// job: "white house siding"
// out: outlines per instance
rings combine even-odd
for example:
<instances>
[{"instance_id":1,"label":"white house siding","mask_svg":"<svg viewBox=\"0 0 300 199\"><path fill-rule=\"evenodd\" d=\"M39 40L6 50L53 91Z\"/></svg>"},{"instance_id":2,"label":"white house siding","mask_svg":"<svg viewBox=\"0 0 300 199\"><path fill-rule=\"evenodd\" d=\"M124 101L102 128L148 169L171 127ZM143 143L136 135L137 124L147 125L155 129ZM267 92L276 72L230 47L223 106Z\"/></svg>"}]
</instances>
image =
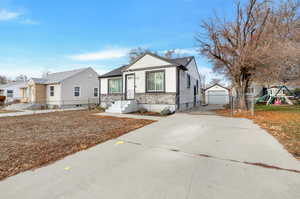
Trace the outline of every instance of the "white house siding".
<instances>
[{"instance_id":1,"label":"white house siding","mask_svg":"<svg viewBox=\"0 0 300 199\"><path fill-rule=\"evenodd\" d=\"M89 68L88 69L76 75L65 80L61 83L61 100L64 106L69 105L77 105L86 104L89 102L93 102L97 103L98 101L98 97L94 97L94 88L99 88L98 74L93 70L93 69ZM80 96L76 97L74 95L74 88L76 87L80 87Z\"/></svg>"},{"instance_id":2,"label":"white house siding","mask_svg":"<svg viewBox=\"0 0 300 199\"><path fill-rule=\"evenodd\" d=\"M101 98L101 106L104 108L106 108L112 104L112 102L116 101L121 100L123 99L123 95L122 93L118 94L108 94L108 80L111 79L115 79L122 78L122 76L117 76L119 77L102 78L100 80L100 88L101 94L100 92Z\"/></svg>"},{"instance_id":3,"label":"white house siding","mask_svg":"<svg viewBox=\"0 0 300 199\"><path fill-rule=\"evenodd\" d=\"M263 90L264 86L260 84L256 83L252 83L250 87L250 91L249 94L256 96L254 97L259 97L263 94Z\"/></svg>"},{"instance_id":4,"label":"white house siding","mask_svg":"<svg viewBox=\"0 0 300 199\"><path fill-rule=\"evenodd\" d=\"M6 96L6 102L11 102L15 100L19 100L23 97L21 95L20 88L21 88L25 87L27 83L25 82L13 82L5 85L1 85L0 90L4 90L2 91L4 96ZM7 92L8 90L12 90L13 92L13 97L7 97Z\"/></svg>"},{"instance_id":5,"label":"white house siding","mask_svg":"<svg viewBox=\"0 0 300 199\"><path fill-rule=\"evenodd\" d=\"M46 94L47 104L50 105L58 105L60 106L62 104L61 95L62 94L61 89L61 85L59 84L50 84L46 86ZM54 86L54 96L50 96L50 87L53 86Z\"/></svg>"},{"instance_id":6,"label":"white house siding","mask_svg":"<svg viewBox=\"0 0 300 199\"><path fill-rule=\"evenodd\" d=\"M207 104L229 104L229 90L222 87L218 85L216 85L206 90L205 91L205 100Z\"/></svg>"},{"instance_id":7,"label":"white house siding","mask_svg":"<svg viewBox=\"0 0 300 199\"><path fill-rule=\"evenodd\" d=\"M108 79L110 78L101 78L100 87L101 85L101 92L102 96L104 93L105 95L108 94Z\"/></svg>"},{"instance_id":8,"label":"white house siding","mask_svg":"<svg viewBox=\"0 0 300 199\"><path fill-rule=\"evenodd\" d=\"M140 108L144 108L150 111L156 112L160 112L162 110L167 107L173 111L177 110L176 109L176 88L177 83L176 78L177 74L177 68L175 67L165 67L167 68L162 67L162 68L149 69L134 71L124 72L123 75L123 91L125 91L125 84L126 78L125 78L127 74L134 74L135 76L135 98L138 102ZM146 73L152 71L162 71L162 69L165 73L165 93L154 93L148 94L146 91Z\"/></svg>"},{"instance_id":9,"label":"white house siding","mask_svg":"<svg viewBox=\"0 0 300 199\"><path fill-rule=\"evenodd\" d=\"M187 67L188 70L186 71L180 70L179 80L180 82L180 96L179 100L180 106L179 108L182 110L183 109L191 108L194 104L194 86L196 86L197 79L198 81L198 95L196 96L197 104L201 103L200 102L201 97L200 86L200 78L197 67L196 62L193 60ZM187 88L187 74L189 74L191 78L191 84L190 88Z\"/></svg>"},{"instance_id":10,"label":"white house siding","mask_svg":"<svg viewBox=\"0 0 300 199\"><path fill-rule=\"evenodd\" d=\"M129 69L132 70L142 68L148 67L163 66L170 65L170 63L163 60L147 54L148 55L146 55L142 58L132 65L131 65Z\"/></svg>"},{"instance_id":11,"label":"white house siding","mask_svg":"<svg viewBox=\"0 0 300 199\"><path fill-rule=\"evenodd\" d=\"M163 68L164 67L160 68L145 70L136 71L128 72L124 72L123 75L123 89L125 92L125 84L126 78L124 77L128 74L134 74L135 76L135 84L136 88L135 89L135 93L145 93L146 91L146 72L153 71L165 71L165 92L168 93L176 92L176 67L171 67Z\"/></svg>"}]
</instances>

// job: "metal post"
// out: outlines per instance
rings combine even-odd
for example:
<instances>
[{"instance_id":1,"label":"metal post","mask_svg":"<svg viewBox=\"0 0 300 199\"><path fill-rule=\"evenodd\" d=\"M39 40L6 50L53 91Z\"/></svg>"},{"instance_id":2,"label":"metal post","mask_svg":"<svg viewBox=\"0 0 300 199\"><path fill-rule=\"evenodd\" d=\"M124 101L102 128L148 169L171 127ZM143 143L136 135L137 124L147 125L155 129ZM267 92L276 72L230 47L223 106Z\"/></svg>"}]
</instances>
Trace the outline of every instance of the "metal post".
<instances>
[{"instance_id":1,"label":"metal post","mask_svg":"<svg viewBox=\"0 0 300 199\"><path fill-rule=\"evenodd\" d=\"M252 94L251 105L251 116L255 116L254 115L255 101L254 100L254 94Z\"/></svg>"},{"instance_id":2,"label":"metal post","mask_svg":"<svg viewBox=\"0 0 300 199\"><path fill-rule=\"evenodd\" d=\"M233 96L230 96L230 100L231 98L230 103L231 111L231 115L233 118L233 114L234 108L233 109L234 104L233 99L234 101Z\"/></svg>"}]
</instances>

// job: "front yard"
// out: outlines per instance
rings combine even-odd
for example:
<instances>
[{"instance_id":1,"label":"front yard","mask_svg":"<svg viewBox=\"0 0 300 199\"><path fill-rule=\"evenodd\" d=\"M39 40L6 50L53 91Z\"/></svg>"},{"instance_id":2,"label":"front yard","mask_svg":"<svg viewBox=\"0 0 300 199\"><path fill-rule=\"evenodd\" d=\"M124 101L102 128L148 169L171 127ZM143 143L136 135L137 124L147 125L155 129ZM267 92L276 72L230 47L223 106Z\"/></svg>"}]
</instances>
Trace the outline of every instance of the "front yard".
<instances>
[{"instance_id":1,"label":"front yard","mask_svg":"<svg viewBox=\"0 0 300 199\"><path fill-rule=\"evenodd\" d=\"M92 113L87 111L67 111L65 112L60 112L13 117L0 118L0 180L23 171L39 167L60 159L68 155L88 148L110 139L118 137L135 129L140 128L153 122L149 120L140 120L124 118L119 118L99 116L92 115Z\"/></svg>"},{"instance_id":2,"label":"front yard","mask_svg":"<svg viewBox=\"0 0 300 199\"><path fill-rule=\"evenodd\" d=\"M293 155L300 160L300 105L290 106L273 106L257 105L255 111L255 116L250 116L249 113L237 113L233 116L238 117L244 117L253 120L257 124L268 131L271 134ZM226 116L230 115L230 110L219 110L219 114Z\"/></svg>"},{"instance_id":3,"label":"front yard","mask_svg":"<svg viewBox=\"0 0 300 199\"><path fill-rule=\"evenodd\" d=\"M11 113L20 112L18 111L14 111L4 110L0 108L0 114Z\"/></svg>"}]
</instances>

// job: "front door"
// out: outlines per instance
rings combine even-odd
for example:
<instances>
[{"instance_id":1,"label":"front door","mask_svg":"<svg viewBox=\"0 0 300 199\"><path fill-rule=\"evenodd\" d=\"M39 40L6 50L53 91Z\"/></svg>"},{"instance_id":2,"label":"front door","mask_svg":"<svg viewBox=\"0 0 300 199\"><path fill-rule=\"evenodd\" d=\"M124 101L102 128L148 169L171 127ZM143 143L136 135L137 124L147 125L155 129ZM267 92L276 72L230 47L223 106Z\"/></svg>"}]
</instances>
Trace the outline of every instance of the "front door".
<instances>
[{"instance_id":1,"label":"front door","mask_svg":"<svg viewBox=\"0 0 300 199\"><path fill-rule=\"evenodd\" d=\"M135 78L134 74L130 74L132 75L126 75L126 99L129 100L133 100L135 96Z\"/></svg>"}]
</instances>

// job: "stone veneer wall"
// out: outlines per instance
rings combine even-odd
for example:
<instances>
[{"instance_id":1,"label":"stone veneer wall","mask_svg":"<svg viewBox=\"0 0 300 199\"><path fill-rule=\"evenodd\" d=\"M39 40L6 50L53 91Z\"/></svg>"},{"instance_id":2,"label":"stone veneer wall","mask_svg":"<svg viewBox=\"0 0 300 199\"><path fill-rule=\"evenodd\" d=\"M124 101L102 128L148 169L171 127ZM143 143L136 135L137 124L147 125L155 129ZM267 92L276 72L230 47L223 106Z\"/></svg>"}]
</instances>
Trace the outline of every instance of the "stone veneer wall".
<instances>
[{"instance_id":1,"label":"stone veneer wall","mask_svg":"<svg viewBox=\"0 0 300 199\"><path fill-rule=\"evenodd\" d=\"M112 102L120 100L123 100L124 99L123 94L101 94L101 105L108 106L109 106L113 103Z\"/></svg>"},{"instance_id":2,"label":"stone veneer wall","mask_svg":"<svg viewBox=\"0 0 300 199\"><path fill-rule=\"evenodd\" d=\"M139 104L160 104L175 105L176 103L176 93L135 93L135 98Z\"/></svg>"}]
</instances>

